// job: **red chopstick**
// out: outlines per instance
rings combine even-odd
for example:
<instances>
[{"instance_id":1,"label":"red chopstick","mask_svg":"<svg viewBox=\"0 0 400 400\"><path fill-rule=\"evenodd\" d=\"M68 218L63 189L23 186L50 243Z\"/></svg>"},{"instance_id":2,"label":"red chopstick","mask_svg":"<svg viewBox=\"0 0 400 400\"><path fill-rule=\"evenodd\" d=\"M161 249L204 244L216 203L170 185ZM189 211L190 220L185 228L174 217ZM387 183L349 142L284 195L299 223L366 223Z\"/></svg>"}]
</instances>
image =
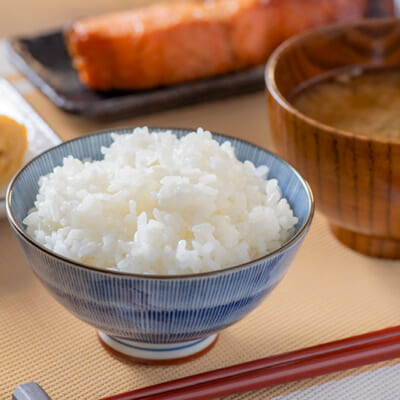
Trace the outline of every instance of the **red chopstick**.
<instances>
[{"instance_id":1,"label":"red chopstick","mask_svg":"<svg viewBox=\"0 0 400 400\"><path fill-rule=\"evenodd\" d=\"M339 371L393 358L400 357L400 326L394 327L348 338L254 361L208 372L105 398L100 400L165 400L169 399L180 400L191 399L204 400L262 388Z\"/></svg>"},{"instance_id":2,"label":"red chopstick","mask_svg":"<svg viewBox=\"0 0 400 400\"><path fill-rule=\"evenodd\" d=\"M180 389L142 398L144 400L206 400L215 398L259 389L303 379L309 378L385 360L395 357L400 357L400 340L388 339L388 342L383 342L365 347L359 347L355 350L346 350L316 357L316 359L306 359L301 361L267 369L259 369L248 373L197 385Z\"/></svg>"}]
</instances>

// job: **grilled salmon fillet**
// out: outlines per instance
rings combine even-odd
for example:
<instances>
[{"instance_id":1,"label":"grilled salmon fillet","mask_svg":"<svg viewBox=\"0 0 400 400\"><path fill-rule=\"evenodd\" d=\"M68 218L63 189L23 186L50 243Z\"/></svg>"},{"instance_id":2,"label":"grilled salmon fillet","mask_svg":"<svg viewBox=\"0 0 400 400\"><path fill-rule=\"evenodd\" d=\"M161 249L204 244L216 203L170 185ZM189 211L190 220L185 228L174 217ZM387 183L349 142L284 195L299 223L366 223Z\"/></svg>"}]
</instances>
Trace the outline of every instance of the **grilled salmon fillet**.
<instances>
[{"instance_id":1,"label":"grilled salmon fillet","mask_svg":"<svg viewBox=\"0 0 400 400\"><path fill-rule=\"evenodd\" d=\"M66 45L81 80L91 89L100 90L123 89L144 89L183 82L196 79L218 75L264 63L273 49L288 36L308 27L332 21L351 9L350 16L360 16L364 10L359 5L367 0L300 0L214 0L202 1L190 0L182 2L160 3L130 11L82 19L75 22L65 33ZM300 23L298 14L304 14L300 11L306 10Z\"/></svg>"}]
</instances>

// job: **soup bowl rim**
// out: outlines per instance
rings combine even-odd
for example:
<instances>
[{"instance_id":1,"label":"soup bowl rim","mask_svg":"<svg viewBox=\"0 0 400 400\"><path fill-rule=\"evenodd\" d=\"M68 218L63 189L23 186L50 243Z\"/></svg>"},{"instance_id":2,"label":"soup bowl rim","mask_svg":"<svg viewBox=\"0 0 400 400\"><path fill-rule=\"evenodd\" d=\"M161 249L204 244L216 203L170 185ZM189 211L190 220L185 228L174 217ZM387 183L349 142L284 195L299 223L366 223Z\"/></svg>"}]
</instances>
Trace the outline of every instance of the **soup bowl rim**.
<instances>
[{"instance_id":1,"label":"soup bowl rim","mask_svg":"<svg viewBox=\"0 0 400 400\"><path fill-rule=\"evenodd\" d=\"M327 133L340 136L344 138L356 139L361 141L400 146L400 138L398 139L379 137L371 137L342 129L336 128L332 126L318 121L304 114L289 102L286 96L284 96L278 87L276 80L278 62L281 56L293 46L309 38L319 34L333 34L343 32L352 28L367 26L377 26L396 23L400 26L400 18L394 17L386 17L382 18L365 18L355 21L340 22L313 29L294 36L288 39L275 49L269 58L264 71L264 79L266 88L268 92L280 106L290 113L306 123ZM354 68L359 67L364 68L373 67L390 67L383 63L370 60L372 61L364 64L350 64L342 68L335 69L338 71L344 71L352 67Z\"/></svg>"}]
</instances>

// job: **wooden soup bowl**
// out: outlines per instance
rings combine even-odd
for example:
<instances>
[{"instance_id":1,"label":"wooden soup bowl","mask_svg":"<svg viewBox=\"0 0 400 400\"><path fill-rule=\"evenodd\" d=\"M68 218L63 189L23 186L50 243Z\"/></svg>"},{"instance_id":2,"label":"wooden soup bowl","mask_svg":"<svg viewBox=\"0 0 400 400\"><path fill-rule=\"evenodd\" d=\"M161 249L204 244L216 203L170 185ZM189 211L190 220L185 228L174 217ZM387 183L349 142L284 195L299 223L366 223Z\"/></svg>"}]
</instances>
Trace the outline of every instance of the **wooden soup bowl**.
<instances>
[{"instance_id":1,"label":"wooden soup bowl","mask_svg":"<svg viewBox=\"0 0 400 400\"><path fill-rule=\"evenodd\" d=\"M288 100L295 91L326 74L351 66L358 66L371 68L380 67L400 66L400 19L386 18L337 24L317 29L289 39L274 52L267 65L265 74L270 125L275 151L292 165L308 180L315 195L317 208L327 217L334 235L343 243L356 251L379 258L400 259L400 141L366 137L337 129L311 119L294 108Z\"/></svg>"}]
</instances>

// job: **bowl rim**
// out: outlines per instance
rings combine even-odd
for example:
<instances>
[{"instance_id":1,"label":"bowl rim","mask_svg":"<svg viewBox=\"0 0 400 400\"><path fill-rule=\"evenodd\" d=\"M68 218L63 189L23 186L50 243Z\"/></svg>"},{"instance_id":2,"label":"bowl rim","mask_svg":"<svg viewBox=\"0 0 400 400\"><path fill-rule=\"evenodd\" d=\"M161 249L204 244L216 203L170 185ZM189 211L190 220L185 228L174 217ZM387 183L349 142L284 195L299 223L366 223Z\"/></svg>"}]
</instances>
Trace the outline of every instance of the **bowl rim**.
<instances>
[{"instance_id":1,"label":"bowl rim","mask_svg":"<svg viewBox=\"0 0 400 400\"><path fill-rule=\"evenodd\" d=\"M115 275L123 277L128 277L147 280L190 280L215 275L222 275L235 270L248 268L262 260L282 253L294 245L303 235L308 229L312 221L315 211L315 200L310 186L307 182L294 167L274 153L257 145L235 137L210 131L211 135L226 138L226 140L235 140L259 149L278 159L295 175L306 191L309 202L309 212L305 221L297 233L288 240L280 247L267 254L245 263L223 268L219 270L190 274L162 275L158 275L134 273L106 268L97 267L77 261L61 255L47 248L28 235L25 230L17 221L11 206L11 200L15 184L21 174L36 160L51 152L72 142L96 136L115 134L125 134L132 131L139 126L125 126L127 127L113 128L95 131L84 135L61 143L39 154L22 167L15 175L8 186L6 196L6 211L9 222L13 229L26 241L41 251L52 257L76 267L108 275ZM182 131L186 134L197 130L188 128L174 128L147 126L149 132L167 131L176 132Z\"/></svg>"},{"instance_id":2,"label":"bowl rim","mask_svg":"<svg viewBox=\"0 0 400 400\"><path fill-rule=\"evenodd\" d=\"M400 26L400 17L393 17L373 18L363 18L356 20L339 22L312 29L302 33L293 36L282 43L273 51L266 64L264 72L264 80L267 91L278 103L284 109L310 125L332 135L337 135L346 138L355 139L363 141L383 144L400 145L400 139L395 139L372 137L333 127L318 121L306 115L293 106L281 92L276 83L276 68L278 61L283 54L294 45L301 44L304 40L317 34L331 34L345 32L349 29L360 27L379 26L384 26L390 24L396 24ZM385 67L385 65L377 64L373 62L369 62L366 64L351 64L342 68L353 67Z\"/></svg>"}]
</instances>

